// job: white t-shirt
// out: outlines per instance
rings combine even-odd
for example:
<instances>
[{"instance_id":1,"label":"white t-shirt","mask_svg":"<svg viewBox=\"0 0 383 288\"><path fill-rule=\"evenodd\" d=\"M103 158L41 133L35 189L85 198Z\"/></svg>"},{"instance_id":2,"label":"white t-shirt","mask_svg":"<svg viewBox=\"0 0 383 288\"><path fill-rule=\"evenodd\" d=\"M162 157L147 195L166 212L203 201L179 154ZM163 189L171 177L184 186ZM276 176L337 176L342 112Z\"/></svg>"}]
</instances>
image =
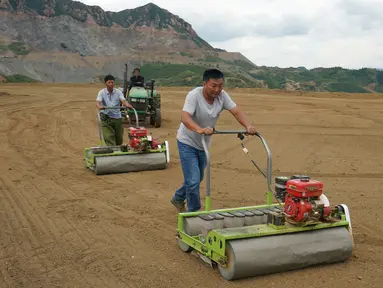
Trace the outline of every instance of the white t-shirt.
<instances>
[{"instance_id":1,"label":"white t-shirt","mask_svg":"<svg viewBox=\"0 0 383 288\"><path fill-rule=\"evenodd\" d=\"M197 87L188 93L185 100L183 111L190 113L194 122L198 124L201 128L205 128L209 127L214 128L220 114L224 110L230 110L237 106L236 105L228 94L223 89L219 96L215 98L213 104L208 104L202 93L203 87ZM202 143L202 135L190 130L181 122L180 126L177 132L177 139L181 142L200 150L204 150ZM211 137L207 137L207 143L209 148L211 141Z\"/></svg>"}]
</instances>

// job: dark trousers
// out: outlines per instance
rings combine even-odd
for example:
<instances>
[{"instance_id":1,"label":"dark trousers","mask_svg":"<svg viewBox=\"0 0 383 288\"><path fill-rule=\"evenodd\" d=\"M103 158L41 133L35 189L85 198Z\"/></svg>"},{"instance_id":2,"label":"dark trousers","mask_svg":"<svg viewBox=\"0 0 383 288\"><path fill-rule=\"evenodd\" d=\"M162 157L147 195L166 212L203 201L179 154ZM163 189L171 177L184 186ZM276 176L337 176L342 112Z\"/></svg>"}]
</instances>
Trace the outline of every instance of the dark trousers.
<instances>
[{"instance_id":1,"label":"dark trousers","mask_svg":"<svg viewBox=\"0 0 383 288\"><path fill-rule=\"evenodd\" d=\"M105 115L101 115L102 130L103 136L105 143L106 146L118 146L122 144L123 142L123 118L111 118Z\"/></svg>"}]
</instances>

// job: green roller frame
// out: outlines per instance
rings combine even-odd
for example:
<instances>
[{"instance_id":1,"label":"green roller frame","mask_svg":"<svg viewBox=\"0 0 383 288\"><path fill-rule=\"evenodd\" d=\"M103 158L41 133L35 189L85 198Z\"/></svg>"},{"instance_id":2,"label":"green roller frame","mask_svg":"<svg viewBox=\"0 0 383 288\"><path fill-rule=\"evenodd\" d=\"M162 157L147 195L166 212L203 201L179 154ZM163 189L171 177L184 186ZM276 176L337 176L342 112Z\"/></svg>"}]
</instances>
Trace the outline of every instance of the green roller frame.
<instances>
[{"instance_id":1,"label":"green roller frame","mask_svg":"<svg viewBox=\"0 0 383 288\"><path fill-rule=\"evenodd\" d=\"M332 223L319 223L314 225L300 226L292 225L280 217L283 213L284 203L280 203L277 197L274 197L279 203L273 203L273 196L277 196L271 187L272 162L272 158L270 150L264 138L258 133L255 135L262 141L263 145L267 152L267 175L264 175L267 180L266 204L264 205L211 210L210 179L210 157L208 148L205 139L207 137L213 137L203 135L202 140L207 159L206 176L206 187L205 210L196 212L187 212L178 214L177 235L178 246L185 252L196 251L200 258L214 267L216 266L225 268L231 265L227 253L227 245L230 241L242 239L257 238L274 235L282 235L312 231L338 227L343 227L347 229L352 237L351 222L350 215L347 206L343 204L337 206L333 209L332 216L336 221ZM200 232L193 235L187 234L186 223L190 219L199 217L202 224L203 220L203 215L208 215L214 218L218 213L227 212L242 212L246 215L247 211L253 212L260 211L267 215L267 219L264 223L248 226L234 227L230 228L212 229L204 235ZM247 133L246 131L238 130L234 130L220 131L214 130L213 134L236 134L242 141ZM226 279L232 277L226 276Z\"/></svg>"}]
</instances>

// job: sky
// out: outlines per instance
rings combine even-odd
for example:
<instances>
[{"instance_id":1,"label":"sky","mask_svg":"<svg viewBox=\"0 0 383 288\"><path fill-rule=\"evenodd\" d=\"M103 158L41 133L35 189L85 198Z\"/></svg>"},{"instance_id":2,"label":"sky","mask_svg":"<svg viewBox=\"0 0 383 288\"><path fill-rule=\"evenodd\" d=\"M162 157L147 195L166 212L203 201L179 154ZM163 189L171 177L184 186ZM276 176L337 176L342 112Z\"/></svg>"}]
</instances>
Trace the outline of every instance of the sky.
<instances>
[{"instance_id":1,"label":"sky","mask_svg":"<svg viewBox=\"0 0 383 288\"><path fill-rule=\"evenodd\" d=\"M346 68L357 69L365 67L374 68L383 68L383 0L242 0L154 0L150 1L138 0L79 0L88 5L97 5L106 11L118 11L135 8L151 2L180 17L191 25L198 35L214 47L224 49L231 52L240 52L255 64L261 66L295 67L302 66L307 68L340 66Z\"/></svg>"}]
</instances>

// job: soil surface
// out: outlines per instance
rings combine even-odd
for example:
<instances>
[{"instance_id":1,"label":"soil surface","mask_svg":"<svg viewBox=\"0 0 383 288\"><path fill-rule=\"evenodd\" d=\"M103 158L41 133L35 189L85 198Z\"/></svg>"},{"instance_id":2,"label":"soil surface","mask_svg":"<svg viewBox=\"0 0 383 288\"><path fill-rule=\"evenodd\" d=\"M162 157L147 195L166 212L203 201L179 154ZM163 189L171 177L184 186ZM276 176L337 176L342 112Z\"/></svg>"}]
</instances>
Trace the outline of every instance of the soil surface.
<instances>
[{"instance_id":1,"label":"soil surface","mask_svg":"<svg viewBox=\"0 0 383 288\"><path fill-rule=\"evenodd\" d=\"M83 162L83 148L98 145L98 136L95 100L98 91L102 86L92 85L2 84L0 91L0 287L268 287L296 287L306 283L311 287L383 287L383 218L379 207L382 200L383 166L383 96L377 94L365 95L329 93L292 93L264 90L231 89L230 94L251 119L267 141L273 156L273 176L282 175L305 174L324 182L325 192L332 204L346 203L351 212L355 246L353 255L349 262L230 282L223 280L218 271L206 266L195 257L180 250L176 241L176 211L169 201L174 192L183 181L175 137L187 88L161 88L163 121L161 128L148 128L155 137L169 140L172 162L167 170L103 176L97 176L85 168ZM235 207L265 203L266 181L243 152L235 135L214 135L212 150L212 208ZM256 162L264 169L266 164L266 155L260 140L254 136L245 142ZM224 112L216 127L222 129L242 129L229 112ZM204 202L205 182L200 189Z\"/></svg>"}]
</instances>

